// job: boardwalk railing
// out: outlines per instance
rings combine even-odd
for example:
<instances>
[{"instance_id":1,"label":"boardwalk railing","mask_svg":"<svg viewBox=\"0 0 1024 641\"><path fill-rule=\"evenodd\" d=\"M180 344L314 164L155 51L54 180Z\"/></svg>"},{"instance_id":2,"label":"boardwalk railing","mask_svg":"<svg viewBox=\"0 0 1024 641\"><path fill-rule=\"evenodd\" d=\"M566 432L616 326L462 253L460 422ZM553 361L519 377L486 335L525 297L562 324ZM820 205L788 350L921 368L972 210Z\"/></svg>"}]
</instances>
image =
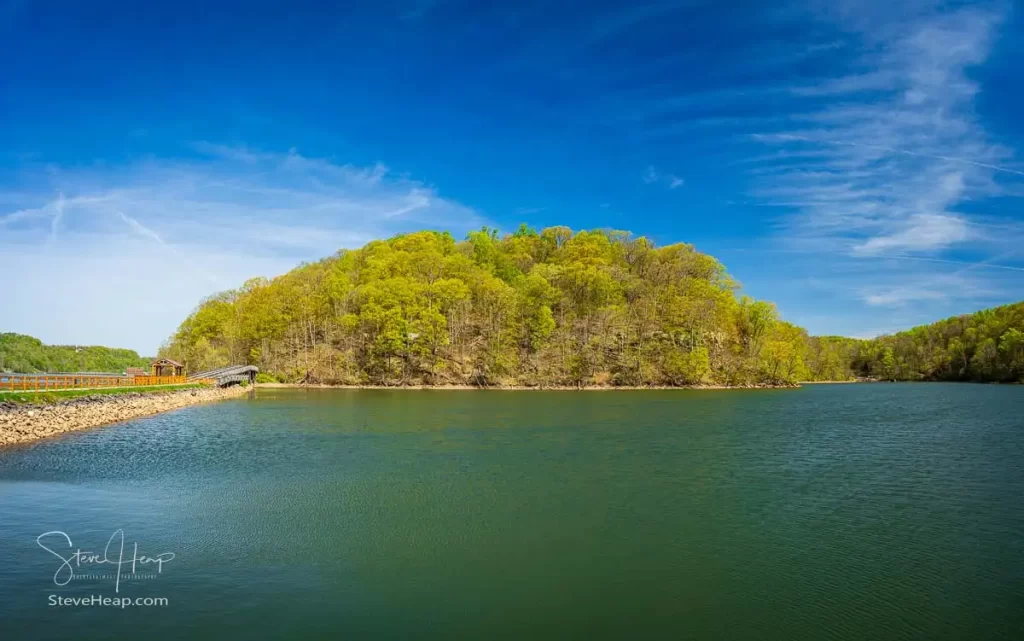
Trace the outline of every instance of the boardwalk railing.
<instances>
[{"instance_id":1,"label":"boardwalk railing","mask_svg":"<svg viewBox=\"0 0 1024 641\"><path fill-rule=\"evenodd\" d=\"M186 383L186 376L136 376L132 377L109 374L14 374L0 373L0 391L9 390L31 391L115 387L127 387L182 384Z\"/></svg>"}]
</instances>

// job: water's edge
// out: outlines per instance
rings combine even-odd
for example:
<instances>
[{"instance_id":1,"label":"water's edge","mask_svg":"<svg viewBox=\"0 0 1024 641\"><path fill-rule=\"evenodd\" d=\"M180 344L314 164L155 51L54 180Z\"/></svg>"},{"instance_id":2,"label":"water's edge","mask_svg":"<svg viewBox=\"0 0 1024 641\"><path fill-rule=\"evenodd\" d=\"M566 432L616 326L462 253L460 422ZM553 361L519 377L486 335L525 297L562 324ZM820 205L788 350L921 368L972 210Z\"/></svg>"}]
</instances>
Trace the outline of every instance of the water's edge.
<instances>
[{"instance_id":1,"label":"water's edge","mask_svg":"<svg viewBox=\"0 0 1024 641\"><path fill-rule=\"evenodd\" d=\"M226 388L184 390L162 393L142 393L104 396L96 395L66 400L50 405L10 405L0 408L0 449L8 446L27 443L75 431L160 413L188 406L237 397L250 392L251 388L235 386Z\"/></svg>"},{"instance_id":2,"label":"water's edge","mask_svg":"<svg viewBox=\"0 0 1024 641\"><path fill-rule=\"evenodd\" d=\"M256 387L267 388L318 389L355 389L378 390L467 390L490 391L631 391L654 390L741 390L764 389L794 389L802 387L802 383L782 383L774 384L762 383L743 385L686 385L668 386L660 385L638 386L597 385L575 386L554 385L548 386L495 385L491 386L480 386L456 384L426 385L375 385L371 384L361 385L330 384L278 383L258 383Z\"/></svg>"}]
</instances>

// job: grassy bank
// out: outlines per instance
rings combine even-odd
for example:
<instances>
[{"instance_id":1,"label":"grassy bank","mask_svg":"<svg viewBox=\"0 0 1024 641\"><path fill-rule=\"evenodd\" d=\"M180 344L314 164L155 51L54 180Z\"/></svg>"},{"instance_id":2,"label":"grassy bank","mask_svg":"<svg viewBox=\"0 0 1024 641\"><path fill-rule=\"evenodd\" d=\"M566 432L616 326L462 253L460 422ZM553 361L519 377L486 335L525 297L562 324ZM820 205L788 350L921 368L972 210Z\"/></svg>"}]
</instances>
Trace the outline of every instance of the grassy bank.
<instances>
[{"instance_id":1,"label":"grassy bank","mask_svg":"<svg viewBox=\"0 0 1024 641\"><path fill-rule=\"evenodd\" d=\"M208 387L201 383L192 383L192 384L106 388L71 389L65 390L47 390L33 391L29 390L7 391L0 391L0 402L6 402L40 404L51 404L79 397L98 395L118 395L132 393L162 393Z\"/></svg>"}]
</instances>

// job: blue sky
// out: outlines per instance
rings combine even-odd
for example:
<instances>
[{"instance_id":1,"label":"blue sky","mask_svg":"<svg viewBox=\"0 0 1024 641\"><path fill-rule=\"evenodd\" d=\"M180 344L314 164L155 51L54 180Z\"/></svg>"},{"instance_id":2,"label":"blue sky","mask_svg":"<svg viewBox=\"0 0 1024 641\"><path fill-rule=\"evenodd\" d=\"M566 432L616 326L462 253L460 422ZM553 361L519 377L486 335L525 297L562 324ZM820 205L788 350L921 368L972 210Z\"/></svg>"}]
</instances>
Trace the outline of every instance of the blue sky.
<instances>
[{"instance_id":1,"label":"blue sky","mask_svg":"<svg viewBox=\"0 0 1024 641\"><path fill-rule=\"evenodd\" d=\"M815 332L867 337L1024 298L1024 89L1024 8L1009 1L975 2L814 0L801 2L489 3L418 0L364 3L63 2L0 0L0 257L19 274L0 294L0 331L26 332L51 343L109 344L152 353L202 297L395 232L425 228L451 229L457 236L482 225L627 229L663 244L686 241L721 259L749 295L775 301L784 317Z\"/></svg>"}]
</instances>

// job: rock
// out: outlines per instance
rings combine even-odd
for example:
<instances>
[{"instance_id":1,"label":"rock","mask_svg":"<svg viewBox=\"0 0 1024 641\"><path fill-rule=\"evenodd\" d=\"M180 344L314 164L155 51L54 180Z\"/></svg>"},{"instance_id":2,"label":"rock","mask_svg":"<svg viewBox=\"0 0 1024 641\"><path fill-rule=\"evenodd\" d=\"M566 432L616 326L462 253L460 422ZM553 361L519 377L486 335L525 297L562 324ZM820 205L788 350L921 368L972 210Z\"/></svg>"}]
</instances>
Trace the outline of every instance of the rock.
<instances>
[{"instance_id":1,"label":"rock","mask_svg":"<svg viewBox=\"0 0 1024 641\"><path fill-rule=\"evenodd\" d=\"M117 396L92 395L69 400L43 407L3 402L0 406L0 446L26 442L75 430L149 415L190 405L244 395L248 390L240 388L186 390L174 392L140 393L136 392Z\"/></svg>"}]
</instances>

